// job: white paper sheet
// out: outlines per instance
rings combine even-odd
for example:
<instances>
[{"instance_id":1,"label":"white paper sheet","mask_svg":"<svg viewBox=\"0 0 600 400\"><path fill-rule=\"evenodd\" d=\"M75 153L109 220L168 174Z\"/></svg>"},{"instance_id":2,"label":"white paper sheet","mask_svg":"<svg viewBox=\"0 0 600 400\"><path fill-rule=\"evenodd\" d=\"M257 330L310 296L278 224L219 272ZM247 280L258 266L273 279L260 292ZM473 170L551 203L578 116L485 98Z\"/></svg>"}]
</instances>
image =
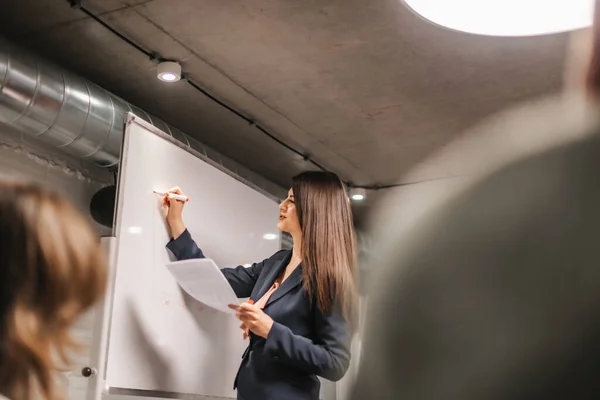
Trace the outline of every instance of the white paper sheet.
<instances>
[{"instance_id":1,"label":"white paper sheet","mask_svg":"<svg viewBox=\"0 0 600 400\"><path fill-rule=\"evenodd\" d=\"M240 302L226 279L213 260L205 258L201 259L193 259L168 263L166 266L182 289L195 299L207 306L219 311L232 314L235 312L228 308L228 304L240 304Z\"/></svg>"}]
</instances>

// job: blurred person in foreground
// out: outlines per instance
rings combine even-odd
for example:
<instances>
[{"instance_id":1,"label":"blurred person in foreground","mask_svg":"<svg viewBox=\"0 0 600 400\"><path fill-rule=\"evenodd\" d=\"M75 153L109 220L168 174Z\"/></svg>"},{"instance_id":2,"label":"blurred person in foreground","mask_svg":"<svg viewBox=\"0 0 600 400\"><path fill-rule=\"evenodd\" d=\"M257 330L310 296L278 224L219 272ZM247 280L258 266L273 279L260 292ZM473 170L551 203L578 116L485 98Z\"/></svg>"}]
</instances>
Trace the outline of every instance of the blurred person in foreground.
<instances>
[{"instance_id":1,"label":"blurred person in foreground","mask_svg":"<svg viewBox=\"0 0 600 400\"><path fill-rule=\"evenodd\" d=\"M106 282L106 265L99 239L83 216L66 200L31 184L13 183L0 181L0 396L12 400L23 400L38 399L51 400L63 398L56 386L56 374L60 367L68 363L69 352L77 347L69 334L69 329L79 316L103 296Z\"/></svg>"},{"instance_id":2,"label":"blurred person in foreground","mask_svg":"<svg viewBox=\"0 0 600 400\"><path fill-rule=\"evenodd\" d=\"M551 143L530 146L526 151L516 151L457 189L446 192L420 217L403 227L388 227L385 249L375 264L378 276L371 287L360 369L352 400L377 399L437 400L506 399L600 399L600 206L600 123L597 97L600 92L600 29L597 6L590 66L585 76L586 100L562 99L560 105L517 113L516 132L506 132L514 137L520 135L547 139L547 134L560 126L562 130ZM498 120L493 129L499 131L512 124ZM543 117L543 122L522 117L527 114Z\"/></svg>"}]
</instances>

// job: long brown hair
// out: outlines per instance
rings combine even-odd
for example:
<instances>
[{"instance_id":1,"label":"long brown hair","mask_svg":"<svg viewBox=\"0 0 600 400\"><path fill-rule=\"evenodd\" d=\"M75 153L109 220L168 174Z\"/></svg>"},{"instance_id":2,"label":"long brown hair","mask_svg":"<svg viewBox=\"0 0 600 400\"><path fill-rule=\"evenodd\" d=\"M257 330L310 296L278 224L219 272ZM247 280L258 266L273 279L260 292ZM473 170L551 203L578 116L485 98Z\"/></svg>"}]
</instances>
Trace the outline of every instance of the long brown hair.
<instances>
[{"instance_id":1,"label":"long brown hair","mask_svg":"<svg viewBox=\"0 0 600 400\"><path fill-rule=\"evenodd\" d=\"M106 270L105 259L98 238L82 215L71 206L69 202L34 185L0 182L0 394L15 400L27 400L40 397L47 400L60 398L55 386L55 372L58 368L57 361L67 364L69 352L77 347L69 334L69 329L79 316L99 299L104 292L106 281Z\"/></svg>"},{"instance_id":2,"label":"long brown hair","mask_svg":"<svg viewBox=\"0 0 600 400\"><path fill-rule=\"evenodd\" d=\"M328 172L308 171L294 177L292 187L294 195L297 214L302 232L302 270L305 288L311 299L316 299L318 308L324 313L330 313L333 307L341 307L344 317L351 323L352 329L356 328L357 317L356 262L356 244L351 207L344 184L336 174Z\"/></svg>"}]
</instances>

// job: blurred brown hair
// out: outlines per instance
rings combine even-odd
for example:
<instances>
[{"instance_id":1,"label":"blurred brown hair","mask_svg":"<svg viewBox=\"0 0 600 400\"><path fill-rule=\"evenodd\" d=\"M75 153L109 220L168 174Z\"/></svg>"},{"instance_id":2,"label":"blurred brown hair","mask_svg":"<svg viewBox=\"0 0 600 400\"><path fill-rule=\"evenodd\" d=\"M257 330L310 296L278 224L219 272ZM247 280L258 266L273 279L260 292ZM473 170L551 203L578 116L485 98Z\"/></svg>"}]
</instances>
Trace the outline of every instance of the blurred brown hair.
<instances>
[{"instance_id":1,"label":"blurred brown hair","mask_svg":"<svg viewBox=\"0 0 600 400\"><path fill-rule=\"evenodd\" d=\"M597 101L600 99L600 0L595 0L595 6L593 24L591 28L591 51L589 64L587 72L585 76L585 83L588 97Z\"/></svg>"},{"instance_id":2,"label":"blurred brown hair","mask_svg":"<svg viewBox=\"0 0 600 400\"><path fill-rule=\"evenodd\" d=\"M77 347L69 334L69 329L79 316L102 296L106 282L106 268L104 255L97 236L82 215L67 201L32 184L9 183L0 181L0 299L0 393L14 400L26 400L39 396L48 400L60 397L54 383L54 374L58 367L57 362L68 363L68 353Z\"/></svg>"},{"instance_id":3,"label":"blurred brown hair","mask_svg":"<svg viewBox=\"0 0 600 400\"><path fill-rule=\"evenodd\" d=\"M356 248L352 214L348 196L343 183L336 174L328 172L308 171L293 178L293 189L298 217L302 231L303 276L305 287L311 298L316 298L319 309L326 314L331 312L333 306L341 306L344 317L356 328L357 293L356 286Z\"/></svg>"}]
</instances>

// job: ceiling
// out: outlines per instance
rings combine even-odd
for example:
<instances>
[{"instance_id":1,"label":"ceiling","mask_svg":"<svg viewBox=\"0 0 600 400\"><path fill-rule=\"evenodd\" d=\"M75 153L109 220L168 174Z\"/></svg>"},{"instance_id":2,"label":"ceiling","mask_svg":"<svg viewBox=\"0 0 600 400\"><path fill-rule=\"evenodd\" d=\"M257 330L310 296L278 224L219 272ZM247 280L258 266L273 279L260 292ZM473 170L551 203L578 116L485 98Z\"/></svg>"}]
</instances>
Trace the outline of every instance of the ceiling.
<instances>
[{"instance_id":1,"label":"ceiling","mask_svg":"<svg viewBox=\"0 0 600 400\"><path fill-rule=\"evenodd\" d=\"M192 79L217 97L254 119L277 137L315 159L319 163L357 185L400 183L402 174L482 118L513 102L556 91L561 86L566 34L525 38L495 38L462 34L430 24L415 15L399 0L83 0L83 5L137 44L166 58L180 61ZM211 101L185 83L167 84L156 80L156 65L76 8L72 10L66 0L3 0L0 16L0 32L9 39L93 81L282 186L288 186L293 175L311 166L305 161ZM444 177L445 171L433 169L419 179Z\"/></svg>"}]
</instances>

